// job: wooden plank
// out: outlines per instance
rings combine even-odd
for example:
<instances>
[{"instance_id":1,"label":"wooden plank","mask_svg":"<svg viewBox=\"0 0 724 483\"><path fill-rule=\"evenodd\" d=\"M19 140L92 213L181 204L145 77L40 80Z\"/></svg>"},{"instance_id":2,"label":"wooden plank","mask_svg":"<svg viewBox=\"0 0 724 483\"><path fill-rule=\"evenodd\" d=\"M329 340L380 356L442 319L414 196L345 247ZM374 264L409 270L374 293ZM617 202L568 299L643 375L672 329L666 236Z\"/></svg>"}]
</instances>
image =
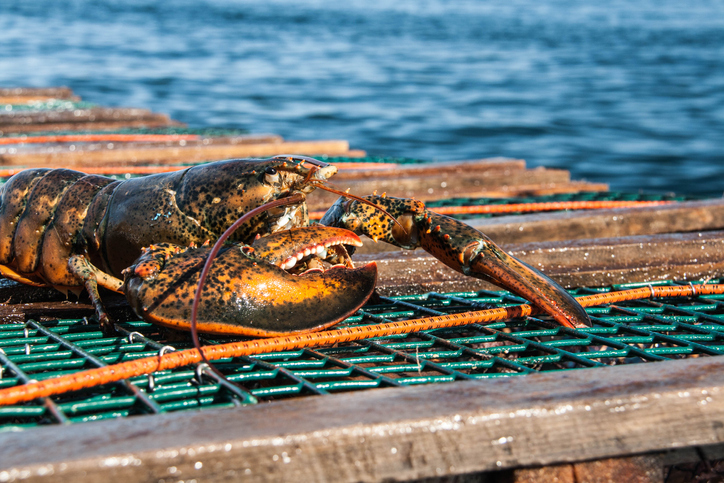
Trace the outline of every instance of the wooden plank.
<instances>
[{"instance_id":1,"label":"wooden plank","mask_svg":"<svg viewBox=\"0 0 724 483\"><path fill-rule=\"evenodd\" d=\"M450 178L463 176L484 171L490 176L504 177L514 171L524 170L526 165L524 160L505 158L487 158L474 160L426 163L401 164L381 172L362 169L347 170L340 172L334 176L333 180L338 183L343 183L355 180L375 180L390 178L395 179L411 176L430 176L439 179L441 183Z\"/></svg>"},{"instance_id":2,"label":"wooden plank","mask_svg":"<svg viewBox=\"0 0 724 483\"><path fill-rule=\"evenodd\" d=\"M546 183L506 186L503 192L499 186L488 186L480 187L470 191L452 191L448 189L440 189L433 186L433 192L423 189L413 190L413 197L425 201L453 198L477 198L486 197L493 198L538 196L567 193L590 192L604 192L609 190L608 184L570 181L568 182ZM322 190L317 190L306 200L311 212L325 211L338 199L330 194L322 194ZM331 179L331 185L338 187L343 186L343 183L337 183L336 177ZM350 189L351 193L364 196L371 193L370 191L358 193ZM378 190L378 194L384 192Z\"/></svg>"},{"instance_id":3,"label":"wooden plank","mask_svg":"<svg viewBox=\"0 0 724 483\"><path fill-rule=\"evenodd\" d=\"M19 87L13 88L0 88L0 97L38 97L60 99L69 99L75 97L71 89L67 87L51 87L41 88Z\"/></svg>"},{"instance_id":4,"label":"wooden plank","mask_svg":"<svg viewBox=\"0 0 724 483\"><path fill-rule=\"evenodd\" d=\"M678 202L664 205L627 208L592 210L584 210L477 218L464 221L484 233L499 244L525 243L598 238L605 238L714 230L724 230L724 199L710 199L712 200ZM393 251L397 249L384 244L367 244L360 253L370 253L380 251ZM310 195L310 203L316 194Z\"/></svg>"},{"instance_id":5,"label":"wooden plank","mask_svg":"<svg viewBox=\"0 0 724 483\"><path fill-rule=\"evenodd\" d=\"M217 481L243 477L248 481L368 481L418 479L615 457L676 448L724 443L724 357L703 358L539 374L507 378L376 390L290 400L226 410L211 410L129 418L62 427L44 427L13 434L0 434L0 478L33 481L62 478L74 481L154 481L165 478Z\"/></svg>"},{"instance_id":6,"label":"wooden plank","mask_svg":"<svg viewBox=\"0 0 724 483\"><path fill-rule=\"evenodd\" d=\"M132 108L116 108L95 107L86 109L40 111L0 112L0 126L49 124L66 123L103 122L134 121L141 120L170 122L170 118L166 114L154 113L146 109Z\"/></svg>"},{"instance_id":7,"label":"wooden plank","mask_svg":"<svg viewBox=\"0 0 724 483\"><path fill-rule=\"evenodd\" d=\"M120 129L137 128L183 127L185 124L170 120L166 118L160 117L161 118L133 120L97 122L59 123L36 124L20 125L8 125L0 126L0 136L10 134L38 132L81 131L116 131Z\"/></svg>"},{"instance_id":8,"label":"wooden plank","mask_svg":"<svg viewBox=\"0 0 724 483\"><path fill-rule=\"evenodd\" d=\"M483 232L497 243L521 243L539 241L554 241L587 238L597 238L724 229L724 198L711 200L679 202L666 205L615 209L560 212L471 219L465 222Z\"/></svg>"},{"instance_id":9,"label":"wooden plank","mask_svg":"<svg viewBox=\"0 0 724 483\"><path fill-rule=\"evenodd\" d=\"M491 481L505 481L511 483L546 483L554 481L560 483L602 483L619 482L656 483L665 481L669 483L687 483L695 481L717 481L721 479L721 472L724 467L724 445L711 445L703 447L691 447L624 457L608 458L562 465L554 465L542 467L517 469L504 472L477 474L481 476L495 476L499 478Z\"/></svg>"},{"instance_id":10,"label":"wooden plank","mask_svg":"<svg viewBox=\"0 0 724 483\"><path fill-rule=\"evenodd\" d=\"M139 147L128 149L83 150L35 153L12 153L0 154L0 164L10 166L44 166L57 167L61 166L76 167L105 165L106 166L128 166L151 163L162 164L209 161L239 157L261 157L282 154L321 155L346 155L349 151L348 141L338 140L323 140L321 141L288 141L218 145L214 144L164 147Z\"/></svg>"},{"instance_id":11,"label":"wooden plank","mask_svg":"<svg viewBox=\"0 0 724 483\"><path fill-rule=\"evenodd\" d=\"M199 136L195 139L162 140L158 141L116 141L108 140L88 142L84 141L65 142L52 140L48 141L42 140L38 143L31 142L6 145L0 148L0 154L34 154L45 155L52 153L86 152L112 150L128 150L152 147L180 147L218 145L229 145L252 144L282 142L283 138L277 134L265 133L260 134L243 134L231 136ZM28 137L28 141L34 141L32 137ZM106 133L111 137L114 133Z\"/></svg>"},{"instance_id":12,"label":"wooden plank","mask_svg":"<svg viewBox=\"0 0 724 483\"><path fill-rule=\"evenodd\" d=\"M623 458L613 458L567 465L559 465L536 468L515 470L509 482L514 483L547 483L553 481L560 483L607 483L616 482L639 483L660 483L664 481L664 463L659 455L641 455Z\"/></svg>"},{"instance_id":13,"label":"wooden plank","mask_svg":"<svg viewBox=\"0 0 724 483\"><path fill-rule=\"evenodd\" d=\"M604 192L609 190L609 185L604 183L595 183L583 181L570 181L565 183L556 183L506 186L494 187L496 186L485 187L475 192L465 193L454 193L453 197L460 198L469 197L467 198L484 197L498 198L521 197L540 196L567 193L586 192ZM442 199L443 197L435 199Z\"/></svg>"},{"instance_id":14,"label":"wooden plank","mask_svg":"<svg viewBox=\"0 0 724 483\"><path fill-rule=\"evenodd\" d=\"M702 280L724 276L724 231L711 232L628 237L572 241L502 245L509 253L543 272L565 287L596 286L607 286L612 284L666 280ZM378 291L383 295L406 295L435 291L439 292L489 290L498 288L483 281L465 276L447 267L422 250L410 251L397 251L382 253L355 254L353 258L357 263L376 262L378 267ZM374 243L369 240L365 240L367 246Z\"/></svg>"},{"instance_id":15,"label":"wooden plank","mask_svg":"<svg viewBox=\"0 0 724 483\"><path fill-rule=\"evenodd\" d=\"M476 196L486 196L486 189L493 189L499 193L503 186L513 190L517 187L524 186L530 188L533 184L539 188L552 185L564 185L570 183L570 175L568 171L551 169L497 169L489 170L484 166L479 169L468 169L463 177L451 172L443 172L438 176L433 176L429 173L404 174L404 167L399 167L399 177L389 177L385 174L358 179L347 179L343 176L335 176L331 181L334 186L343 190L349 189L352 194L363 195L386 192L389 196L402 197L413 197L423 200L446 198L456 196L460 193L476 192ZM311 210L322 210L334 203L339 198L335 194L318 190L309 199L308 203Z\"/></svg>"}]
</instances>

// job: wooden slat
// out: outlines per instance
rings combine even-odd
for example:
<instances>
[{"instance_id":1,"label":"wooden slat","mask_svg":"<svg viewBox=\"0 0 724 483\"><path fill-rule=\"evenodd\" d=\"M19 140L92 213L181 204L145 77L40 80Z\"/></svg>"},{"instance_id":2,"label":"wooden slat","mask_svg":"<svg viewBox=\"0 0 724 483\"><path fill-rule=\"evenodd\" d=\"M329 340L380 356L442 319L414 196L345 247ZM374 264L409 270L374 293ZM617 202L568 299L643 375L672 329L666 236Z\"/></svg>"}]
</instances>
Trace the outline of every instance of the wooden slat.
<instances>
[{"instance_id":1,"label":"wooden slat","mask_svg":"<svg viewBox=\"0 0 724 483\"><path fill-rule=\"evenodd\" d=\"M149 163L162 164L209 161L239 157L261 157L282 154L321 155L349 155L349 145L347 141L337 140L323 140L321 141L289 141L216 145L217 144L164 147L140 147L125 149L86 150L34 153L12 153L0 154L0 164L8 166L47 166L51 167L68 166L78 167L103 165L110 166L129 166Z\"/></svg>"},{"instance_id":2,"label":"wooden slat","mask_svg":"<svg viewBox=\"0 0 724 483\"><path fill-rule=\"evenodd\" d=\"M526 165L524 160L505 158L489 158L485 159L429 163L407 164L400 164L395 167L383 172L379 172L362 169L349 170L335 174L333 181L340 184L353 181L362 180L398 179L402 177L419 176L429 176L437 179L442 183L449 179L468 175L472 173L487 172L489 177L497 177L502 178L514 171L520 171L525 169Z\"/></svg>"},{"instance_id":3,"label":"wooden slat","mask_svg":"<svg viewBox=\"0 0 724 483\"><path fill-rule=\"evenodd\" d=\"M540 213L469 219L464 222L479 230L499 244L525 243L597 238L605 238L714 230L724 230L724 198L711 200L679 202L664 205L627 208ZM367 243L358 253L369 253L398 250L388 245ZM310 202L318 194L314 193L310 198Z\"/></svg>"},{"instance_id":4,"label":"wooden slat","mask_svg":"<svg viewBox=\"0 0 724 483\"><path fill-rule=\"evenodd\" d=\"M227 410L213 410L127 418L65 427L45 427L14 434L0 434L0 462L1 474L22 476L25 482L64 478L69 481L155 481L166 478L212 481L242 477L247 481L368 481L417 479L613 457L683 447L722 444L724 437L721 421L724 417L724 359L718 356L693 359L549 373L490 380L374 390L269 403Z\"/></svg>"},{"instance_id":5,"label":"wooden slat","mask_svg":"<svg viewBox=\"0 0 724 483\"><path fill-rule=\"evenodd\" d=\"M19 125L0 125L0 136L10 134L41 132L76 131L116 131L120 129L143 128L184 127L185 125L179 122L170 120L164 116L151 119L97 122L92 121L86 122L68 123L55 123Z\"/></svg>"},{"instance_id":6,"label":"wooden slat","mask_svg":"<svg viewBox=\"0 0 724 483\"><path fill-rule=\"evenodd\" d=\"M532 266L539 269L565 287L604 286L621 283L648 282L663 280L701 280L724 276L724 231L712 232L642 236L573 241L501 245L509 253ZM461 274L445 266L423 250L354 255L353 259L360 264L376 260L378 267L378 291L384 295L403 295L423 293L430 291L445 292L496 289L493 285ZM366 244L374 243L365 239Z\"/></svg>"},{"instance_id":7,"label":"wooden slat","mask_svg":"<svg viewBox=\"0 0 724 483\"><path fill-rule=\"evenodd\" d=\"M423 201L428 201L455 198L477 198L484 197L495 198L540 196L567 193L592 192L604 192L609 190L608 184L570 181L566 182L513 185L505 186L505 190L495 186L487 186L468 191L454 191L432 187L432 193L428 192L430 188L414 190L412 196ZM333 195L322 194L321 190L317 190L307 201L310 211L326 211L337 198ZM330 180L333 186L344 186L346 183L337 183L336 176ZM350 188L351 193L364 196L372 192L357 192ZM378 190L378 194L384 192Z\"/></svg>"},{"instance_id":8,"label":"wooden slat","mask_svg":"<svg viewBox=\"0 0 724 483\"><path fill-rule=\"evenodd\" d=\"M151 141L137 140L128 141L124 140L119 141L107 140L87 142L83 141L64 142L51 139L53 135L45 136L39 136L39 142L21 142L0 146L0 154L8 154L10 148L14 149L11 153L16 153L40 155L51 153L65 153L79 151L88 152L110 150L127 150L152 147L182 147L216 145L258 144L263 143L283 142L283 137L272 133L261 134L242 134L230 136L216 136L216 137L197 135L195 139L184 139ZM112 138L117 133L108 133L104 134L94 134L90 136L107 136ZM182 134L178 137L190 137L195 135ZM134 134L122 135L132 138ZM27 137L29 141L34 141L32 137ZM160 134L171 138L173 134L166 135Z\"/></svg>"},{"instance_id":9,"label":"wooden slat","mask_svg":"<svg viewBox=\"0 0 724 483\"><path fill-rule=\"evenodd\" d=\"M538 241L553 241L588 238L612 237L724 229L724 198L711 200L682 202L665 205L634 208L561 212L474 219L466 220L467 223L482 231L498 243L520 243Z\"/></svg>"},{"instance_id":10,"label":"wooden slat","mask_svg":"<svg viewBox=\"0 0 724 483\"><path fill-rule=\"evenodd\" d=\"M413 197L423 200L446 198L459 196L463 193L475 193L475 196L488 196L488 189L499 193L503 188L515 191L524 186L526 190L541 189L548 187L566 185L570 183L569 171L537 168L531 170L512 167L508 169L489 169L484 163L480 168L474 167L466 169L464 176L450 172L443 172L438 175L430 173L406 174L404 165L397 169L398 177L390 177L381 171L379 176L370 176L363 178L349 179L344 176L336 176L330 180L332 185L343 190L349 189L352 194L363 195L371 194L375 191L397 197ZM308 203L311 211L324 210L336 201L338 196L334 194L318 190L309 198ZM420 170L414 166L413 170Z\"/></svg>"},{"instance_id":11,"label":"wooden slat","mask_svg":"<svg viewBox=\"0 0 724 483\"><path fill-rule=\"evenodd\" d=\"M467 197L471 198L480 197L502 198L515 197L524 197L549 195L566 193L589 192L604 192L609 190L609 185L605 183L595 183L583 181L570 181L563 183L555 183L523 185L509 185L497 187L493 186L485 187L474 192L464 193L457 192L451 196L456 198ZM433 198L436 199L444 199L445 197Z\"/></svg>"},{"instance_id":12,"label":"wooden slat","mask_svg":"<svg viewBox=\"0 0 724 483\"><path fill-rule=\"evenodd\" d=\"M67 87L32 88L26 87L18 87L14 88L0 88L0 97L36 97L60 99L69 99L75 96L74 95L71 89Z\"/></svg>"},{"instance_id":13,"label":"wooden slat","mask_svg":"<svg viewBox=\"0 0 724 483\"><path fill-rule=\"evenodd\" d=\"M45 124L68 123L130 121L143 120L156 121L161 120L170 121L169 117L164 114L154 113L146 109L130 108L115 108L96 107L87 109L63 110L4 112L0 112L0 126Z\"/></svg>"}]
</instances>

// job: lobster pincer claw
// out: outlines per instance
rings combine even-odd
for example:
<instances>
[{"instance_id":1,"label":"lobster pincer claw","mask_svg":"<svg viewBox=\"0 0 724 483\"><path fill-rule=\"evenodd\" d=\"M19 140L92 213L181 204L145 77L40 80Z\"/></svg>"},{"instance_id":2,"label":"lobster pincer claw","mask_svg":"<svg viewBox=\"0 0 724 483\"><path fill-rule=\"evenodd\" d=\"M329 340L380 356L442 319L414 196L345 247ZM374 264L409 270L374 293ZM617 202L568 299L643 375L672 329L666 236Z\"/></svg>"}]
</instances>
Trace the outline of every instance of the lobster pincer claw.
<instances>
[{"instance_id":1,"label":"lobster pincer claw","mask_svg":"<svg viewBox=\"0 0 724 483\"><path fill-rule=\"evenodd\" d=\"M335 262L347 252L340 247L346 244L361 245L358 236L341 229L306 227L271 235L256 248L245 245L226 245L214 261L201 293L197 329L203 333L255 336L262 337L316 331L330 326L356 312L373 293L378 269L374 263L358 268L350 268ZM172 328L186 330L190 329L191 307L201 271L209 253L209 248L180 248L167 244L159 244L149 249L125 272L124 292L134 311L147 321ZM283 243L274 242L278 237L284 237ZM329 266L328 259L334 264Z\"/></svg>"},{"instance_id":2,"label":"lobster pincer claw","mask_svg":"<svg viewBox=\"0 0 724 483\"><path fill-rule=\"evenodd\" d=\"M458 220L429 211L421 201L373 195L365 198L384 210L397 220L393 224L382 212L357 201L338 200L322 219L321 224L348 228L358 234L364 234L375 240L382 240L400 247L410 249L421 247L450 268L469 276L485 280L510 291L526 299L552 317L560 324L571 328L592 326L589 317L577 301L565 290L544 274L508 254L481 232Z\"/></svg>"},{"instance_id":3,"label":"lobster pincer claw","mask_svg":"<svg viewBox=\"0 0 724 483\"><path fill-rule=\"evenodd\" d=\"M483 279L508 290L526 299L549 315L561 325L572 328L591 327L591 322L585 311L571 295L557 283L534 268L508 254L488 239L477 243L477 247L470 247L471 258L465 261L463 273L478 278Z\"/></svg>"}]
</instances>

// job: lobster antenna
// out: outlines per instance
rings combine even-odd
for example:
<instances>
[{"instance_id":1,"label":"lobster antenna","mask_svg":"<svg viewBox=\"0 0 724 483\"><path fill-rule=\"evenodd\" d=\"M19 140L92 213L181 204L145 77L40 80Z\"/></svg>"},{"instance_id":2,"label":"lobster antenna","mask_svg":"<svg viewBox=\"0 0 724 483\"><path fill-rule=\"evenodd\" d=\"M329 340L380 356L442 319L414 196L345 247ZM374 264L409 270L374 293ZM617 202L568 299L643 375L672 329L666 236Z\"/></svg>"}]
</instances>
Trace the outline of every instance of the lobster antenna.
<instances>
[{"instance_id":1,"label":"lobster antenna","mask_svg":"<svg viewBox=\"0 0 724 483\"><path fill-rule=\"evenodd\" d=\"M287 197L275 200L260 206L248 212L237 220L221 235L212 248L208 256L200 275L194 296L191 313L191 322L190 326L192 339L195 347L199 352L202 359L214 373L225 380L227 380L225 376L208 360L201 347L197 330L197 320L198 308L201 292L211 266L214 259L227 239L243 224L255 216L272 208L303 202L306 197L298 192Z\"/></svg>"}]
</instances>

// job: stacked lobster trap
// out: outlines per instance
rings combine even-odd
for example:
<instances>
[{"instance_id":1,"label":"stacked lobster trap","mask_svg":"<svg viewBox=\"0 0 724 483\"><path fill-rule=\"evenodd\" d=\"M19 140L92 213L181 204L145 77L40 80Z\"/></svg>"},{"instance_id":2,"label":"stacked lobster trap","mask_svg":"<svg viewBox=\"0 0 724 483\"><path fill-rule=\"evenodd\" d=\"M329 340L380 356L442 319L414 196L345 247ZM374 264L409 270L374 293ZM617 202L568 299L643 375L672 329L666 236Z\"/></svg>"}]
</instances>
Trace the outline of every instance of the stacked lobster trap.
<instances>
[{"instance_id":1,"label":"stacked lobster trap","mask_svg":"<svg viewBox=\"0 0 724 483\"><path fill-rule=\"evenodd\" d=\"M690 471L702 474L691 462L708 461L706 471L716 472L724 433L716 423L724 410L720 357L724 352L724 295L707 292L724 274L724 202L693 197L616 193L599 184L572 181L565 170L527 169L522 160L499 159L444 163L366 155L342 141L286 141L275 135L253 135L236 130L190 129L164 116L139 109L110 109L83 102L66 89L0 89L0 158L6 178L24 167L67 167L125 179L225 158L262 157L284 153L316 156L340 168L332 183L359 195L376 191L423 200L430 209L467 221L519 259L551 276L578 298L620 293L631 289L650 290L651 296L587 308L593 327L574 329L560 326L540 315L364 338L358 340L221 358L213 363L223 377L202 363L161 370L64 394L0 407L0 481L64 476L92 481L112 469L114 478L154 479L223 478L360 480L429 478L463 474L474 480L484 472L524 482L588 474L620 479L646 473L673 481ZM139 320L122 298L103 295L116 332L104 331L93 318L94 308L86 298L71 301L57 291L4 281L0 288L0 390L193 348L190 339ZM353 257L356 262L376 261L379 267L377 296L335 328L343 330L518 307L526 300L448 269L430 255L368 243ZM320 218L337 196L317 191L307 199L312 218ZM224 344L238 339L203 335L202 345ZM659 290L679 289L678 296L662 298Z\"/></svg>"}]
</instances>

